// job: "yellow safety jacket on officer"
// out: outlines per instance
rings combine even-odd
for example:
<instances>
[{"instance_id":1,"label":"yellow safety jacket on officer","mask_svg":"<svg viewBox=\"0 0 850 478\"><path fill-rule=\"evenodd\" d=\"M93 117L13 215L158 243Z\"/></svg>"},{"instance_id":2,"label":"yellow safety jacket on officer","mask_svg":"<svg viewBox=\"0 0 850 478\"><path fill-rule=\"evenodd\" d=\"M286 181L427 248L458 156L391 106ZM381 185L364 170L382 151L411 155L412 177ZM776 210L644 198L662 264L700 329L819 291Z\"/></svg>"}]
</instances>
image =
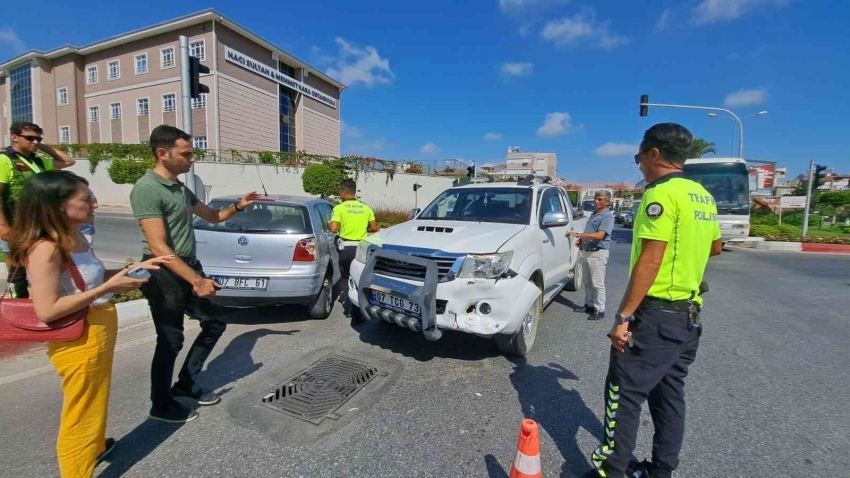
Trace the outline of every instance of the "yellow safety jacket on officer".
<instances>
[{"instance_id":1,"label":"yellow safety jacket on officer","mask_svg":"<svg viewBox=\"0 0 850 478\"><path fill-rule=\"evenodd\" d=\"M0 152L0 183L6 185L2 194L4 213L10 224L13 219L14 207L27 179L41 172L54 169L52 157L43 159L36 155L27 157L15 151L11 146Z\"/></svg>"},{"instance_id":2,"label":"yellow safety jacket on officer","mask_svg":"<svg viewBox=\"0 0 850 478\"><path fill-rule=\"evenodd\" d=\"M665 241L667 245L661 265L655 280L647 293L647 297L668 301L692 300L701 306L703 300L698 294L710 253L712 242L720 238L721 234L717 218L717 209L713 198L700 184L684 177L683 173L674 173L663 177L655 183L648 185L639 211L634 221L634 237L632 248L630 272L634 267L641 252L643 239Z\"/></svg>"},{"instance_id":3,"label":"yellow safety jacket on officer","mask_svg":"<svg viewBox=\"0 0 850 478\"><path fill-rule=\"evenodd\" d=\"M367 237L370 222L375 221L375 216L373 210L363 203L355 199L346 200L334 207L331 222L336 222L340 225L339 234L341 241L360 241Z\"/></svg>"}]
</instances>

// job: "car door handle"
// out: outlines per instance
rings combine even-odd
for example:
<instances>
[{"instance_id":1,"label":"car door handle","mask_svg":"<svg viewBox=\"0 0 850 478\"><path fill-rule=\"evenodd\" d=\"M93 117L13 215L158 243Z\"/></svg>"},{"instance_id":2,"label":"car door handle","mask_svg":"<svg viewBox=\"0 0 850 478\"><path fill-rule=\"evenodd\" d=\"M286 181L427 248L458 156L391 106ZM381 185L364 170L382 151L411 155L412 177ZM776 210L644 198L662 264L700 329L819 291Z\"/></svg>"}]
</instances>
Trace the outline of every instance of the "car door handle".
<instances>
[{"instance_id":1,"label":"car door handle","mask_svg":"<svg viewBox=\"0 0 850 478\"><path fill-rule=\"evenodd\" d=\"M542 243L546 244L550 242L550 240L548 239L546 239L542 241L544 242Z\"/></svg>"}]
</instances>

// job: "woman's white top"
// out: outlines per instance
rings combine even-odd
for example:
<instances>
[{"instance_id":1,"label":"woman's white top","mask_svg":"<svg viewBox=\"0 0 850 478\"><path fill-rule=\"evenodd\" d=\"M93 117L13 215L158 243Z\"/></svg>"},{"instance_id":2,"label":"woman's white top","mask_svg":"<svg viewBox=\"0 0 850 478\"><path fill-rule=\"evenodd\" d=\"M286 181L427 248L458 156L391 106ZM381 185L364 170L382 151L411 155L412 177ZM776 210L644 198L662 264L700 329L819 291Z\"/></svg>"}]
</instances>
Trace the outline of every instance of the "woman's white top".
<instances>
[{"instance_id":1,"label":"woman's white top","mask_svg":"<svg viewBox=\"0 0 850 478\"><path fill-rule=\"evenodd\" d=\"M102 261L96 257L92 249L88 246L86 251L72 253L71 256L84 281L86 286L86 290L90 290L103 284L106 268ZM74 283L69 270L60 273L60 297L70 296L81 292ZM96 306L105 304L115 295L112 293L108 293L99 298L91 304Z\"/></svg>"}]
</instances>

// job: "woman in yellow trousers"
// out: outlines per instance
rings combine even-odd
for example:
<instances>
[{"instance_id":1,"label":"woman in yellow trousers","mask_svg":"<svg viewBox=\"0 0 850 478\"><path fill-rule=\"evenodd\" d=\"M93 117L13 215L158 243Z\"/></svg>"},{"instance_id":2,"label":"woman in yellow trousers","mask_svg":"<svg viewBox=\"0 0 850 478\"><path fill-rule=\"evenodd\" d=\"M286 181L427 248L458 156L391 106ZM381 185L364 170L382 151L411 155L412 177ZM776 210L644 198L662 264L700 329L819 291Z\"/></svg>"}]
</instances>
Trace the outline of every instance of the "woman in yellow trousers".
<instances>
[{"instance_id":1,"label":"woman in yellow trousers","mask_svg":"<svg viewBox=\"0 0 850 478\"><path fill-rule=\"evenodd\" d=\"M159 257L121 270L107 270L79 231L82 224L93 222L97 204L85 180L67 171L46 171L30 178L22 190L9 243L12 266L26 266L30 287L30 294L36 314L41 321L48 323L85 308L89 310L83 333L77 340L48 343L48 354L61 379L64 397L57 443L57 455L61 478L91 478L98 463L114 446L114 440L105 438L110 385L117 330L117 316L115 308L109 301L115 293L138 289L146 280L127 276L131 267L158 268L158 264L170 263L171 257ZM85 283L84 292L77 288L68 270L75 266Z\"/></svg>"}]
</instances>

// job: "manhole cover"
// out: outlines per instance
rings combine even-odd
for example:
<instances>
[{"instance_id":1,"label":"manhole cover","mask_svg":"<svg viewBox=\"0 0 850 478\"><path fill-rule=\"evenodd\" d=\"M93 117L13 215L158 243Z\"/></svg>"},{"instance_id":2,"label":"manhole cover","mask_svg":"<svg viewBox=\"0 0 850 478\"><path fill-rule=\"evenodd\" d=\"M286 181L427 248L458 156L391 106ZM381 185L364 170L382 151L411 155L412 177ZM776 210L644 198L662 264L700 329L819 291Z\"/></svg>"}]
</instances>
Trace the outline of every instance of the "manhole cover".
<instances>
[{"instance_id":1,"label":"manhole cover","mask_svg":"<svg viewBox=\"0 0 850 478\"><path fill-rule=\"evenodd\" d=\"M334 412L367 384L377 375L385 375L376 367L364 362L334 354L330 354L325 356L264 394L261 401L262 405L272 409L317 425L327 418L339 418Z\"/></svg>"}]
</instances>

